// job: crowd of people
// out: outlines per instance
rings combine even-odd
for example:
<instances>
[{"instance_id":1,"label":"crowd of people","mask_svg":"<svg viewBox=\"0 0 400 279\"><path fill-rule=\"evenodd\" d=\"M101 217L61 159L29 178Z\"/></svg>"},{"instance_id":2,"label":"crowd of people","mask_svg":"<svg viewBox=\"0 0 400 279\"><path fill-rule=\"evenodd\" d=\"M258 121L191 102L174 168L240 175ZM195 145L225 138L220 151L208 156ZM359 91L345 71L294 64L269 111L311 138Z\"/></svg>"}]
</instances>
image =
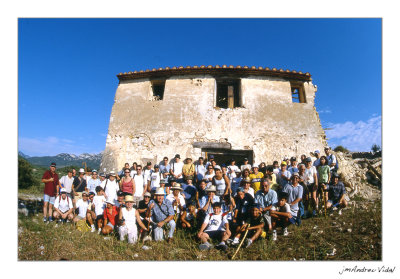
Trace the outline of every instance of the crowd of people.
<instances>
[{"instance_id":1,"label":"crowd of people","mask_svg":"<svg viewBox=\"0 0 400 279\"><path fill-rule=\"evenodd\" d=\"M94 169L90 174L81 169L76 173L75 169L68 170L68 174L59 178L56 169L56 164L51 162L50 169L43 174L44 192L43 221L48 222L84 224L91 232L106 235L114 233L123 241L127 238L128 243L135 243L139 240L173 241L176 228L197 236L200 250L212 249L212 240L219 242L216 248L226 250L228 245L235 246L244 241L247 248L258 240L271 237L276 242L279 230L284 237L289 234L288 229L289 225L300 225L302 219L314 217L327 211L336 210L341 214L341 209L346 207L345 188L338 175L338 160L327 146L322 157L317 149L314 153L314 159L303 154L298 162L296 157L285 157L280 163L275 160L271 166L265 163L250 165L246 157L239 167L233 158L228 164L219 164L211 154L206 161L201 157L194 163L190 157L181 162L181 156L177 153L171 161L165 156L162 162L153 166L150 161L144 167L134 162L131 167L128 162L120 172L99 173Z\"/></svg>"}]
</instances>

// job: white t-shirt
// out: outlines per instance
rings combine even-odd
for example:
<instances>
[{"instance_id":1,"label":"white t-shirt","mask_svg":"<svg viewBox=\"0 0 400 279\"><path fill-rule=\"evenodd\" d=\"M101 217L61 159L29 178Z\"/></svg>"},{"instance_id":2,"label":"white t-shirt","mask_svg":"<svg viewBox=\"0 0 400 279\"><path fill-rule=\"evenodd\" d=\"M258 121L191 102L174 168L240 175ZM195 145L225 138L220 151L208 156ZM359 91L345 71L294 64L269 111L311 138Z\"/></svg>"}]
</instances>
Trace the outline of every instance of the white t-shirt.
<instances>
[{"instance_id":1,"label":"white t-shirt","mask_svg":"<svg viewBox=\"0 0 400 279\"><path fill-rule=\"evenodd\" d=\"M160 187L160 173L158 172L152 172L150 176L150 188L153 189L159 187Z\"/></svg>"},{"instance_id":2,"label":"white t-shirt","mask_svg":"<svg viewBox=\"0 0 400 279\"><path fill-rule=\"evenodd\" d=\"M134 175L136 175L137 173L137 171L136 170L132 170L130 173L130 175L133 179Z\"/></svg>"},{"instance_id":3,"label":"white t-shirt","mask_svg":"<svg viewBox=\"0 0 400 279\"><path fill-rule=\"evenodd\" d=\"M183 162L177 162L179 163L174 162L170 164L170 170L172 170L175 175L183 174L182 173L182 171L184 164Z\"/></svg>"},{"instance_id":4,"label":"white t-shirt","mask_svg":"<svg viewBox=\"0 0 400 279\"><path fill-rule=\"evenodd\" d=\"M117 200L117 193L119 190L119 186L116 181L115 179L112 181L108 179L105 179L100 186L104 189L105 187L105 193L108 199Z\"/></svg>"},{"instance_id":5,"label":"white t-shirt","mask_svg":"<svg viewBox=\"0 0 400 279\"><path fill-rule=\"evenodd\" d=\"M69 209L73 208L72 199L67 196L64 200L61 196L57 197L56 197L54 205L55 208L57 208L63 213L67 212Z\"/></svg>"},{"instance_id":6,"label":"white t-shirt","mask_svg":"<svg viewBox=\"0 0 400 279\"><path fill-rule=\"evenodd\" d=\"M86 216L87 210L90 203L90 202L88 199L86 202L82 200L84 199L79 199L76 204L76 208L78 208L79 212L78 216L83 217L81 218L85 218Z\"/></svg>"},{"instance_id":7,"label":"white t-shirt","mask_svg":"<svg viewBox=\"0 0 400 279\"><path fill-rule=\"evenodd\" d=\"M212 179L215 175L215 172L210 173L212 174L208 173L207 172L204 176L204 178L207 182L207 187L211 186L212 184Z\"/></svg>"},{"instance_id":8,"label":"white t-shirt","mask_svg":"<svg viewBox=\"0 0 400 279\"><path fill-rule=\"evenodd\" d=\"M106 206L106 198L103 196L95 196L93 199L93 203L95 207L95 212L96 216L101 215L102 215ZM108 189L108 185L107 183L107 187Z\"/></svg>"},{"instance_id":9,"label":"white t-shirt","mask_svg":"<svg viewBox=\"0 0 400 279\"><path fill-rule=\"evenodd\" d=\"M137 173L134 177L135 185L136 188L134 196L137 197L141 197L143 195L144 189L144 182L145 184L144 176L142 175L137 175Z\"/></svg>"},{"instance_id":10,"label":"white t-shirt","mask_svg":"<svg viewBox=\"0 0 400 279\"><path fill-rule=\"evenodd\" d=\"M227 217L226 216L222 217L222 213L221 213L217 215L215 214L210 214L206 215L204 222L204 223L208 224L205 230L205 232L210 231L225 231L225 224L228 223Z\"/></svg>"},{"instance_id":11,"label":"white t-shirt","mask_svg":"<svg viewBox=\"0 0 400 279\"><path fill-rule=\"evenodd\" d=\"M178 198L182 207L185 207L185 200L181 194L178 194ZM170 201L172 205L175 200L175 199L172 193L168 195L167 195L166 199ZM175 205L176 206L173 206L175 212L180 213L179 207Z\"/></svg>"},{"instance_id":12,"label":"white t-shirt","mask_svg":"<svg viewBox=\"0 0 400 279\"><path fill-rule=\"evenodd\" d=\"M291 209L289 204L287 203L285 203L285 205L281 207L279 207L279 203L274 204L271 208L272 210L285 213L291 213Z\"/></svg>"},{"instance_id":13,"label":"white t-shirt","mask_svg":"<svg viewBox=\"0 0 400 279\"><path fill-rule=\"evenodd\" d=\"M307 180L306 182L308 182L310 184L314 183L314 174L317 175L317 171L315 167L316 166L311 166L308 170L306 167L305 171L305 175Z\"/></svg>"},{"instance_id":14,"label":"white t-shirt","mask_svg":"<svg viewBox=\"0 0 400 279\"><path fill-rule=\"evenodd\" d=\"M202 180L203 179L206 172L206 167L203 165L195 165L195 170L197 174L197 178L198 180Z\"/></svg>"},{"instance_id":15,"label":"white t-shirt","mask_svg":"<svg viewBox=\"0 0 400 279\"><path fill-rule=\"evenodd\" d=\"M231 165L230 164L227 168L227 175L232 182L233 178L236 178L236 171L240 170L238 166L234 165L233 166ZM234 172L231 172L232 171Z\"/></svg>"},{"instance_id":16,"label":"white t-shirt","mask_svg":"<svg viewBox=\"0 0 400 279\"><path fill-rule=\"evenodd\" d=\"M62 176L60 180L59 180L61 185L62 183L64 187L65 190L66 188L67 193L71 193L72 186L74 179L74 177L69 178L68 176Z\"/></svg>"},{"instance_id":17,"label":"white t-shirt","mask_svg":"<svg viewBox=\"0 0 400 279\"><path fill-rule=\"evenodd\" d=\"M144 180L146 184L150 179L150 175L152 171L153 170L145 169L144 169L142 173L143 173L144 176Z\"/></svg>"},{"instance_id":18,"label":"white t-shirt","mask_svg":"<svg viewBox=\"0 0 400 279\"><path fill-rule=\"evenodd\" d=\"M245 164L247 165L241 165L240 170L241 168L242 173L244 169L248 169L251 170L251 165L249 164Z\"/></svg>"}]
</instances>

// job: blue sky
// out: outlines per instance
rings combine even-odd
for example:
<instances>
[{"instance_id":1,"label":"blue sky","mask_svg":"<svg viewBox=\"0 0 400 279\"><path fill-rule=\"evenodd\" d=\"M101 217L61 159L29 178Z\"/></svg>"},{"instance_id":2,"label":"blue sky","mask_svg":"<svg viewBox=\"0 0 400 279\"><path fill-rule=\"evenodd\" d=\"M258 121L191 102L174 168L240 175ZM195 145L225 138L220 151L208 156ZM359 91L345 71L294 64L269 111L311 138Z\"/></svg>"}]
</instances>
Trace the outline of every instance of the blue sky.
<instances>
[{"instance_id":1,"label":"blue sky","mask_svg":"<svg viewBox=\"0 0 400 279\"><path fill-rule=\"evenodd\" d=\"M327 131L330 145L335 146L341 144L351 150L369 151L373 143L381 144L382 86L382 19L18 19L18 128L19 150L31 156L55 155L64 152L76 154L101 152L104 148L110 115L118 82L116 73L164 67L195 65L240 65L272 67L309 72L318 88L315 104L324 128L333 128Z\"/></svg>"}]
</instances>

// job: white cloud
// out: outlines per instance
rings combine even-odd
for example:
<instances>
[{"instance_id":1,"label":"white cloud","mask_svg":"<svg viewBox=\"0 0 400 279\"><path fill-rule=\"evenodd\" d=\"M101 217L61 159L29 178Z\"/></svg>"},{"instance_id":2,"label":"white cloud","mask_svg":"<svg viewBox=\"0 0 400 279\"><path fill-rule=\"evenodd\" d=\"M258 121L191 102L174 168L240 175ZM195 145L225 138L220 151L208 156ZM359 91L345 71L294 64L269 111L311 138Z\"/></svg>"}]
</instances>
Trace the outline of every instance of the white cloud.
<instances>
[{"instance_id":1,"label":"white cloud","mask_svg":"<svg viewBox=\"0 0 400 279\"><path fill-rule=\"evenodd\" d=\"M363 121L359 121L355 123L350 121L343 123L330 124L329 126L333 130L327 130L326 133L329 142L332 147L339 145L341 145L352 151L370 151L373 144L377 144L381 146L382 139L381 130L381 126L382 120L381 116L373 116L365 122Z\"/></svg>"},{"instance_id":2,"label":"white cloud","mask_svg":"<svg viewBox=\"0 0 400 279\"><path fill-rule=\"evenodd\" d=\"M328 114L332 113L332 111L328 108L326 109L324 109L317 112L320 114L325 114L323 113Z\"/></svg>"},{"instance_id":3,"label":"white cloud","mask_svg":"<svg viewBox=\"0 0 400 279\"><path fill-rule=\"evenodd\" d=\"M56 137L51 137L44 138L34 138L20 137L18 144L18 149L24 153L30 156L53 156L62 153L76 154L89 153L98 153L102 150L95 150L91 147L86 147L85 144L75 144L73 140L65 139L60 139Z\"/></svg>"}]
</instances>

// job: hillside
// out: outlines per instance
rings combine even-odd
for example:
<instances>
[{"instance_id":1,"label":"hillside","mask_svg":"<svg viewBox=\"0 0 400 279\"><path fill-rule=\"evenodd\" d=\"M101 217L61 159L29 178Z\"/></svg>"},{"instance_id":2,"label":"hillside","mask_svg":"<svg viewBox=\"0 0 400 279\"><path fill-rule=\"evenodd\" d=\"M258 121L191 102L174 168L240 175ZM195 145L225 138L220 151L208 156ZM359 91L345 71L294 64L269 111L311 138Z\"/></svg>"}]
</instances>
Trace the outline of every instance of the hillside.
<instances>
[{"instance_id":1,"label":"hillside","mask_svg":"<svg viewBox=\"0 0 400 279\"><path fill-rule=\"evenodd\" d=\"M84 153L78 156L73 154L63 153L59 154L55 156L33 156L33 157L26 155L19 151L19 155L25 158L29 162L34 165L39 166L48 167L51 162L55 162L58 168L73 165L78 166L82 166L83 163L86 162L87 166L91 168L96 168L97 170L100 166L102 155L102 153L96 154L92 154Z\"/></svg>"}]
</instances>

